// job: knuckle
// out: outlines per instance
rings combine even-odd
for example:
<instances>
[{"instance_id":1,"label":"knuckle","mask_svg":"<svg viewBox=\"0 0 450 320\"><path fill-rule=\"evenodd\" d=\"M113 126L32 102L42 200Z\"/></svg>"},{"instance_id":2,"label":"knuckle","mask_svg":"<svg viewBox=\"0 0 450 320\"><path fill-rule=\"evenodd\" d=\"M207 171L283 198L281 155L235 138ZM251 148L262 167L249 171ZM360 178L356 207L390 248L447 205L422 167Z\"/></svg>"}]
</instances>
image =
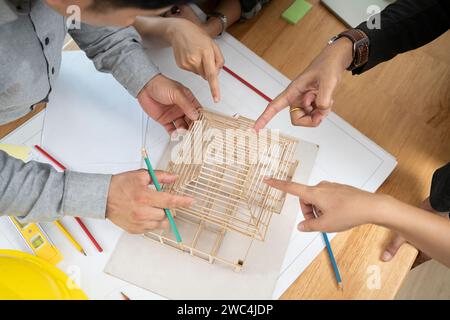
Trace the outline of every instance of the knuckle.
<instances>
[{"instance_id":1,"label":"knuckle","mask_svg":"<svg viewBox=\"0 0 450 320\"><path fill-rule=\"evenodd\" d=\"M146 216L145 212L144 212L140 210L133 212L133 220L135 221L139 221L137 222L145 220Z\"/></svg>"},{"instance_id":2,"label":"knuckle","mask_svg":"<svg viewBox=\"0 0 450 320\"><path fill-rule=\"evenodd\" d=\"M134 201L140 204L145 203L146 201L146 196L144 192L137 192L134 196Z\"/></svg>"},{"instance_id":3,"label":"knuckle","mask_svg":"<svg viewBox=\"0 0 450 320\"><path fill-rule=\"evenodd\" d=\"M300 119L291 117L291 124L295 126L299 126L301 123Z\"/></svg>"},{"instance_id":4,"label":"knuckle","mask_svg":"<svg viewBox=\"0 0 450 320\"><path fill-rule=\"evenodd\" d=\"M186 62L190 65L194 65L194 66L198 64L199 64L199 60L197 56L193 55L189 55L187 58Z\"/></svg>"},{"instance_id":5,"label":"knuckle","mask_svg":"<svg viewBox=\"0 0 450 320\"><path fill-rule=\"evenodd\" d=\"M168 204L169 208L174 208L178 206L179 201L177 197L170 197L168 200Z\"/></svg>"}]
</instances>

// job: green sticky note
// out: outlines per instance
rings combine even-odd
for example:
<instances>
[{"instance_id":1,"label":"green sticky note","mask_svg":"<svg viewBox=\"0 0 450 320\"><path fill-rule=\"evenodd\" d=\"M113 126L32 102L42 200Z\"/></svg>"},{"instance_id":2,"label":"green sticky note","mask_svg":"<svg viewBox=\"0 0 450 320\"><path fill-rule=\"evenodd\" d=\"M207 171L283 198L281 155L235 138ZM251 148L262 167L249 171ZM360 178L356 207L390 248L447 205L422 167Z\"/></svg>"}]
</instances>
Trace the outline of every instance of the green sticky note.
<instances>
[{"instance_id":1,"label":"green sticky note","mask_svg":"<svg viewBox=\"0 0 450 320\"><path fill-rule=\"evenodd\" d=\"M295 0L295 2L286 10L282 13L282 18L291 24L296 24L299 20L303 18L307 12L311 9L312 5L304 0Z\"/></svg>"}]
</instances>

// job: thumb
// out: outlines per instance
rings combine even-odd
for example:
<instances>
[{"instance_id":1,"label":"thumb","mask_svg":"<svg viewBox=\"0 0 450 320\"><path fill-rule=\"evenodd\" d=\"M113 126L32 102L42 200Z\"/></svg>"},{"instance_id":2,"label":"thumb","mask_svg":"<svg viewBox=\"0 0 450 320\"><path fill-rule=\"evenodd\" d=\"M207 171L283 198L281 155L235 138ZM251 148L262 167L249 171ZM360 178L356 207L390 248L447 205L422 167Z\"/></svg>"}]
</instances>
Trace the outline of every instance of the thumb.
<instances>
[{"instance_id":1,"label":"thumb","mask_svg":"<svg viewBox=\"0 0 450 320\"><path fill-rule=\"evenodd\" d=\"M332 107L333 101L333 93L336 87L338 82L336 78L332 77L325 77L320 80L319 87L319 89L316 100L316 106L320 109L329 109Z\"/></svg>"},{"instance_id":2,"label":"thumb","mask_svg":"<svg viewBox=\"0 0 450 320\"><path fill-rule=\"evenodd\" d=\"M189 119L194 121L198 119L200 113L196 110L200 104L189 89L181 85L180 84L175 93L173 99L173 103L181 108Z\"/></svg>"},{"instance_id":3,"label":"thumb","mask_svg":"<svg viewBox=\"0 0 450 320\"><path fill-rule=\"evenodd\" d=\"M396 234L394 238L390 241L382 255L381 260L387 262L393 259L393 258L396 254L400 248L406 241L404 238L397 234Z\"/></svg>"},{"instance_id":4,"label":"thumb","mask_svg":"<svg viewBox=\"0 0 450 320\"><path fill-rule=\"evenodd\" d=\"M285 108L288 107L289 104L286 91L282 93L270 103L256 121L254 127L255 130L258 131L266 126L275 115Z\"/></svg>"},{"instance_id":5,"label":"thumb","mask_svg":"<svg viewBox=\"0 0 450 320\"><path fill-rule=\"evenodd\" d=\"M298 226L298 230L302 232L309 232L320 231L324 231L322 225L323 216L313 219L308 219L301 222Z\"/></svg>"}]
</instances>

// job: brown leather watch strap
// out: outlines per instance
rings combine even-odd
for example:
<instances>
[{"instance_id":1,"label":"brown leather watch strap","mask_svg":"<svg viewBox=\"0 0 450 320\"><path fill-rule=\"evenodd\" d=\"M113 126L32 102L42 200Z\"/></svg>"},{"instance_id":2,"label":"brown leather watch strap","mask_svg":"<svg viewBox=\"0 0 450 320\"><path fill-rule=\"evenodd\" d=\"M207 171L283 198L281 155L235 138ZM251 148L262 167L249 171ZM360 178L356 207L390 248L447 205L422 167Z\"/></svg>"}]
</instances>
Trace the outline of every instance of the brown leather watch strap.
<instances>
[{"instance_id":1,"label":"brown leather watch strap","mask_svg":"<svg viewBox=\"0 0 450 320\"><path fill-rule=\"evenodd\" d=\"M357 29L350 29L343 32L336 37L338 38L345 37L349 39L353 42L353 60L351 64L348 68L349 71L351 71L362 66L363 65L368 62L369 56L369 39L367 35L361 30Z\"/></svg>"}]
</instances>

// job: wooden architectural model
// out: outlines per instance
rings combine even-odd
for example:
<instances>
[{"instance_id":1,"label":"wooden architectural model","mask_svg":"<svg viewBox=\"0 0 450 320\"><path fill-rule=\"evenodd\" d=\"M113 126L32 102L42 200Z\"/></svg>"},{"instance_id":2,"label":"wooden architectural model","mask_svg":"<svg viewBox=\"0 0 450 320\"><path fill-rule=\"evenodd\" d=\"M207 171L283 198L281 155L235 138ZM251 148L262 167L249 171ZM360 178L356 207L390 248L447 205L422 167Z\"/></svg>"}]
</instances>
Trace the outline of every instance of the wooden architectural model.
<instances>
[{"instance_id":1,"label":"wooden architectural model","mask_svg":"<svg viewBox=\"0 0 450 320\"><path fill-rule=\"evenodd\" d=\"M173 210L177 226L183 239L182 246L177 244L171 230L157 231L148 233L144 236L209 262L231 267L236 271L240 271L251 248L253 241L264 241L273 215L280 214L286 195L282 192L272 188L263 182L266 176L291 181L299 162L294 156L298 141L272 130L257 134L252 130L254 121L241 116L230 117L203 109L199 120L193 123L181 142L167 150L172 156L167 162L167 171L180 176L175 183L164 186L163 190L175 194L190 196L197 200L191 208Z\"/></svg>"}]
</instances>

